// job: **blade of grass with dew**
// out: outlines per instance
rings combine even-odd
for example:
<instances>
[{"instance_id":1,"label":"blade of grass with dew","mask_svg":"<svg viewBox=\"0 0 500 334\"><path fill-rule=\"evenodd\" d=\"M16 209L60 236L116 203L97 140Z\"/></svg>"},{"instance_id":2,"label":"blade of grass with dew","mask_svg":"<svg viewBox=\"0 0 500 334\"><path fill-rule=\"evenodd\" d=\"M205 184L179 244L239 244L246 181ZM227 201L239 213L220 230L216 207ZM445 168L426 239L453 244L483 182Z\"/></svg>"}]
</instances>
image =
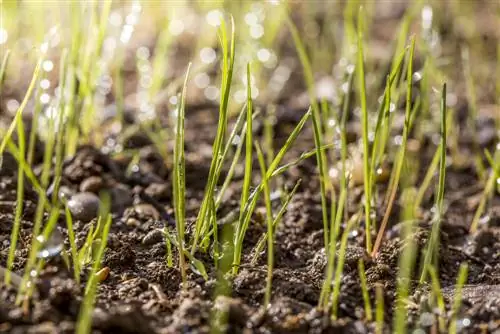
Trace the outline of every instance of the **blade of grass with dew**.
<instances>
[{"instance_id":1,"label":"blade of grass with dew","mask_svg":"<svg viewBox=\"0 0 500 334\"><path fill-rule=\"evenodd\" d=\"M289 204L299 187L301 180L298 180L291 192L287 196L284 202L275 217L272 224L273 228L273 231L275 231L277 227L283 216L287 210ZM256 265L260 254L262 253L266 246L267 232L264 232L257 243L257 244L252 252L254 255L251 261L251 265Z\"/></svg>"},{"instance_id":2,"label":"blade of grass with dew","mask_svg":"<svg viewBox=\"0 0 500 334\"><path fill-rule=\"evenodd\" d=\"M439 280L438 274L435 268L431 264L428 268L431 279L431 284L432 292L433 296L436 300L437 307L440 313L438 320L439 325L439 329L442 333L446 332L446 324L444 316L446 315L446 308Z\"/></svg>"},{"instance_id":3,"label":"blade of grass with dew","mask_svg":"<svg viewBox=\"0 0 500 334\"><path fill-rule=\"evenodd\" d=\"M384 308L385 310L384 301L384 294L383 287L381 284L377 284L376 287L376 316L375 314L376 319L375 332L377 334L381 334L383 333L384 323Z\"/></svg>"},{"instance_id":4,"label":"blade of grass with dew","mask_svg":"<svg viewBox=\"0 0 500 334\"><path fill-rule=\"evenodd\" d=\"M260 147L257 141L255 144L258 159L261 171L263 188L264 194L264 199L266 210L267 241L267 274L265 294L264 303L264 308L267 308L270 304L271 300L272 282L273 271L274 263L274 243L273 222L273 218L269 185L268 180L268 175L267 170L265 164L265 159Z\"/></svg>"},{"instance_id":5,"label":"blade of grass with dew","mask_svg":"<svg viewBox=\"0 0 500 334\"><path fill-rule=\"evenodd\" d=\"M304 46L297 29L289 15L287 17L287 25L291 32L295 47L302 65L307 89L311 103L312 111L313 134L316 150L316 158L319 171L322 214L324 241L325 248L327 248L329 235L327 201L326 195L327 183L329 179L325 168L326 160L324 152L321 149L323 140L322 125L320 110L317 100L315 90L314 78L310 62Z\"/></svg>"},{"instance_id":6,"label":"blade of grass with dew","mask_svg":"<svg viewBox=\"0 0 500 334\"><path fill-rule=\"evenodd\" d=\"M2 60L2 62L0 68L0 95L1 95L3 87L3 84L5 76L6 70L8 63L9 58L12 50L8 49L5 54Z\"/></svg>"},{"instance_id":7,"label":"blade of grass with dew","mask_svg":"<svg viewBox=\"0 0 500 334\"><path fill-rule=\"evenodd\" d=\"M185 164L184 141L185 104L187 85L191 63L188 66L182 91L180 98L180 104L177 111L177 117L175 137L173 173L173 189L174 207L177 235L177 242L179 246L179 263L181 274L183 287L186 288L185 284L187 280L184 255L185 214Z\"/></svg>"},{"instance_id":8,"label":"blade of grass with dew","mask_svg":"<svg viewBox=\"0 0 500 334\"><path fill-rule=\"evenodd\" d=\"M360 279L362 294L364 303L365 315L367 321L372 321L372 309L369 294L367 285L367 281L364 262L362 258L361 257L358 261L358 271Z\"/></svg>"},{"instance_id":9,"label":"blade of grass with dew","mask_svg":"<svg viewBox=\"0 0 500 334\"><path fill-rule=\"evenodd\" d=\"M249 196L247 203L245 203L244 215L238 221L233 241L234 248L233 265L233 275L237 274L240 264L244 236L245 236L252 213L253 213L261 192L263 189L263 185L259 184ZM301 119L289 136L282 147L269 166L267 170L268 175L266 176L270 179L275 176L279 164L288 150L295 141L307 121L311 115L311 108L309 108L307 112L303 115ZM287 169L281 169L282 172Z\"/></svg>"},{"instance_id":10,"label":"blade of grass with dew","mask_svg":"<svg viewBox=\"0 0 500 334\"><path fill-rule=\"evenodd\" d=\"M399 258L396 293L395 307L393 321L393 332L397 334L403 334L407 332L407 302L409 295L410 284L413 274L417 251L418 251L414 239L414 210L412 204L416 190L410 187L403 190L402 196L402 208L403 206L402 220L401 239L404 243Z\"/></svg>"},{"instance_id":11,"label":"blade of grass with dew","mask_svg":"<svg viewBox=\"0 0 500 334\"><path fill-rule=\"evenodd\" d=\"M5 273L4 281L6 285L10 285L11 281L11 272L13 267L19 234L24 204L24 175L22 163L18 163L17 187L15 215L10 238L10 244L7 262L7 270ZM25 132L22 118L17 118L16 121L17 133L19 149L21 155L25 156L26 151L25 142Z\"/></svg>"},{"instance_id":12,"label":"blade of grass with dew","mask_svg":"<svg viewBox=\"0 0 500 334\"><path fill-rule=\"evenodd\" d=\"M363 169L364 191L365 226L366 244L365 246L369 254L372 250L371 233L371 204L372 200L371 195L371 178L369 150L368 125L368 113L366 95L366 88L364 66L363 35L361 27L363 24L363 16L360 11L358 19L357 52L357 66L356 73L358 80L358 86L360 97L361 108L362 128L363 156Z\"/></svg>"},{"instance_id":13,"label":"blade of grass with dew","mask_svg":"<svg viewBox=\"0 0 500 334\"><path fill-rule=\"evenodd\" d=\"M349 234L356 224L357 225L359 223L360 213L358 212L350 218L344 231L342 235L335 274L335 278L333 284L334 288L333 289L331 298L332 302L332 316L333 320L337 320L338 305L339 299L341 280L342 275L344 267L346 253Z\"/></svg>"},{"instance_id":14,"label":"blade of grass with dew","mask_svg":"<svg viewBox=\"0 0 500 334\"><path fill-rule=\"evenodd\" d=\"M405 121L403 129L402 140L401 145L394 168L394 182L392 187L388 190L389 196L389 201L384 214L371 255L375 256L379 250L392 209L394 203L402 168L404 163L406 150L406 145L409 133L409 124L411 116L412 86L413 64L415 44L415 37L412 37L411 42L409 61L409 65L407 71L407 91L406 102Z\"/></svg>"},{"instance_id":15,"label":"blade of grass with dew","mask_svg":"<svg viewBox=\"0 0 500 334\"><path fill-rule=\"evenodd\" d=\"M195 224L195 230L191 248L191 254L195 253L198 246L198 240L202 234L206 229L206 217L210 201L213 196L216 184L219 178L220 171L219 166L222 162L222 147L227 125L228 102L232 78L234 62L235 48L235 27L234 20L231 16L231 45L228 44L225 21L221 19L221 24L219 30L219 38L223 54L222 78L221 93L222 91L219 112L219 118L216 135L213 147L213 156L210 167L208 179L201 206Z\"/></svg>"},{"instance_id":16,"label":"blade of grass with dew","mask_svg":"<svg viewBox=\"0 0 500 334\"><path fill-rule=\"evenodd\" d=\"M462 292L464 284L467 282L468 274L468 267L467 263L461 263L459 271L457 281L454 293L453 306L452 304L450 324L449 326L448 333L453 334L457 334L457 314L460 308L462 301Z\"/></svg>"},{"instance_id":17,"label":"blade of grass with dew","mask_svg":"<svg viewBox=\"0 0 500 334\"><path fill-rule=\"evenodd\" d=\"M436 253L439 246L439 238L442 219L444 213L443 210L445 185L446 167L446 140L447 136L446 113L446 82L443 86L441 100L441 131L440 154L439 177L435 205L435 213L433 218L431 234L426 248L423 265L422 272L420 279L420 285L426 280L426 276L428 271L427 267L432 264L433 259L437 260ZM437 269L437 262L433 264Z\"/></svg>"}]
</instances>

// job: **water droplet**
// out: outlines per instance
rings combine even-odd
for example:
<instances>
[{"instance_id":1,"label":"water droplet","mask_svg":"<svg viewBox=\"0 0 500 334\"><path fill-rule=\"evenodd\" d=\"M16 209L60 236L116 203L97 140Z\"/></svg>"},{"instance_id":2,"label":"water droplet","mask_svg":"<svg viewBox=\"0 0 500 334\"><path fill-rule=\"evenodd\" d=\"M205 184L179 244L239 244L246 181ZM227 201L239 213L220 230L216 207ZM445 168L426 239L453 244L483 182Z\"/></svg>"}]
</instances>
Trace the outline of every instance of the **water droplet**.
<instances>
[{"instance_id":1,"label":"water droplet","mask_svg":"<svg viewBox=\"0 0 500 334\"><path fill-rule=\"evenodd\" d=\"M395 145L399 146L401 145L403 141L403 137L400 135L396 135L393 140Z\"/></svg>"},{"instance_id":2,"label":"water droplet","mask_svg":"<svg viewBox=\"0 0 500 334\"><path fill-rule=\"evenodd\" d=\"M39 275L38 274L36 270L31 270L30 273L30 277L35 278Z\"/></svg>"},{"instance_id":3,"label":"water droplet","mask_svg":"<svg viewBox=\"0 0 500 334\"><path fill-rule=\"evenodd\" d=\"M208 64L209 64L215 61L217 56L215 50L211 48L206 47L200 50L200 57L203 63Z\"/></svg>"},{"instance_id":4,"label":"water droplet","mask_svg":"<svg viewBox=\"0 0 500 334\"><path fill-rule=\"evenodd\" d=\"M40 47L40 51L45 54L46 53L47 53L49 46L48 42L44 42Z\"/></svg>"},{"instance_id":5,"label":"water droplet","mask_svg":"<svg viewBox=\"0 0 500 334\"><path fill-rule=\"evenodd\" d=\"M471 322L472 321L468 318L464 318L462 321L462 325L465 327L466 327L470 326Z\"/></svg>"},{"instance_id":6,"label":"water droplet","mask_svg":"<svg viewBox=\"0 0 500 334\"><path fill-rule=\"evenodd\" d=\"M414 72L412 78L414 83L420 81L422 78L422 74L419 72Z\"/></svg>"},{"instance_id":7,"label":"water droplet","mask_svg":"<svg viewBox=\"0 0 500 334\"><path fill-rule=\"evenodd\" d=\"M42 243L41 249L38 253L36 257L44 259L50 258L56 256L60 254L63 248L63 238L59 230L55 229L52 233L49 238L46 242ZM40 236L36 238L38 239Z\"/></svg>"}]
</instances>

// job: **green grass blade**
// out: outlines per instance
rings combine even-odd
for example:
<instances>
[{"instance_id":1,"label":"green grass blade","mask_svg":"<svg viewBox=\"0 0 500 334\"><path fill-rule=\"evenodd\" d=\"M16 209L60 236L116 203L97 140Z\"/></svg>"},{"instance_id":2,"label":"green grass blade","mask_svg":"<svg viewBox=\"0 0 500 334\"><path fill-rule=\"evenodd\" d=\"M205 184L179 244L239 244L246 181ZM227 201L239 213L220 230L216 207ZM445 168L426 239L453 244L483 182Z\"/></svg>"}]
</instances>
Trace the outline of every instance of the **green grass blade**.
<instances>
[{"instance_id":1,"label":"green grass blade","mask_svg":"<svg viewBox=\"0 0 500 334\"><path fill-rule=\"evenodd\" d=\"M302 65L305 79L310 100L311 100L312 114L314 141L316 149L316 159L319 170L321 202L324 238L324 244L326 249L328 246L329 231L328 222L328 214L326 193L327 183L329 180L326 170L326 158L324 153L321 149L323 141L322 124L320 110L316 97L314 79L312 68L304 46L297 29L290 17L288 15L287 20L287 24L291 32L295 47Z\"/></svg>"},{"instance_id":2,"label":"green grass blade","mask_svg":"<svg viewBox=\"0 0 500 334\"><path fill-rule=\"evenodd\" d=\"M176 134L174 152L173 175L173 192L177 236L177 241L179 249L179 264L181 272L182 280L184 288L187 281L184 254L185 214L185 191L186 187L185 182L185 163L184 140L185 105L187 86L191 64L189 64L187 69L184 83L181 95L180 96L180 104L177 111Z\"/></svg>"},{"instance_id":3,"label":"green grass blade","mask_svg":"<svg viewBox=\"0 0 500 334\"><path fill-rule=\"evenodd\" d=\"M376 255L381 245L394 202L402 169L405 160L406 146L409 133L412 105L411 107L412 95L412 86L413 64L415 44L415 38L412 37L410 50L409 63L407 71L407 93L406 98L405 121L403 129L402 140L401 145L394 168L394 184L388 189L389 197L389 201L379 230L377 236L372 252L372 256Z\"/></svg>"},{"instance_id":4,"label":"green grass blade","mask_svg":"<svg viewBox=\"0 0 500 334\"><path fill-rule=\"evenodd\" d=\"M80 282L80 265L77 246L76 244L72 216L66 204L65 207L65 215L69 241L70 243L70 250L72 258L74 274L75 279L78 285Z\"/></svg>"},{"instance_id":5,"label":"green grass blade","mask_svg":"<svg viewBox=\"0 0 500 334\"><path fill-rule=\"evenodd\" d=\"M443 209L445 185L446 167L446 140L447 136L446 113L446 82L443 86L441 101L441 136L440 149L439 178L435 203L435 213L433 219L433 224L430 237L426 248L420 283L421 284L425 281L429 266L435 258L439 243L440 228L444 212ZM437 268L437 262L433 265Z\"/></svg>"},{"instance_id":6,"label":"green grass blade","mask_svg":"<svg viewBox=\"0 0 500 334\"><path fill-rule=\"evenodd\" d=\"M11 53L11 50L7 49L5 54L2 60L2 62L0 68L0 95L1 95L3 87L3 83L5 76L6 70L8 63L9 58Z\"/></svg>"},{"instance_id":7,"label":"green grass blade","mask_svg":"<svg viewBox=\"0 0 500 334\"><path fill-rule=\"evenodd\" d=\"M366 275L365 271L365 267L363 259L362 258L358 260L358 271L360 279L363 298L365 311L365 316L367 321L371 321L372 319L372 309L368 291Z\"/></svg>"},{"instance_id":8,"label":"green grass blade","mask_svg":"<svg viewBox=\"0 0 500 334\"><path fill-rule=\"evenodd\" d=\"M363 169L364 191L365 226L366 244L367 252L371 252L372 248L371 235L371 186L370 156L368 132L368 113L366 95L366 89L364 65L363 36L362 30L359 27L362 26L363 18L360 12L358 20L358 31L357 70L357 74L360 98L361 105L362 125L363 158Z\"/></svg>"},{"instance_id":9,"label":"green grass blade","mask_svg":"<svg viewBox=\"0 0 500 334\"><path fill-rule=\"evenodd\" d=\"M451 312L452 314L448 331L448 333L453 334L457 334L457 314L459 310L460 306L462 302L462 290L464 285L467 281L468 273L468 267L467 263L462 263L460 266L459 272L455 289L454 298L452 307Z\"/></svg>"}]
</instances>

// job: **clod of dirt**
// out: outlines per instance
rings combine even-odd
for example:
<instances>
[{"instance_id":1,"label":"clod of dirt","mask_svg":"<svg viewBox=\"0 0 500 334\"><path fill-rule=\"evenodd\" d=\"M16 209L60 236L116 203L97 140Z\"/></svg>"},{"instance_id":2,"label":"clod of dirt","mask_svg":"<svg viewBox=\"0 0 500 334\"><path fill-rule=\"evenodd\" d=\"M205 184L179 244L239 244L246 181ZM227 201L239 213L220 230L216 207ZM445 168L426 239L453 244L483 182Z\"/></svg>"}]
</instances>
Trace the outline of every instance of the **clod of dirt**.
<instances>
[{"instance_id":1,"label":"clod of dirt","mask_svg":"<svg viewBox=\"0 0 500 334\"><path fill-rule=\"evenodd\" d=\"M142 244L147 245L153 245L162 241L163 241L164 237L164 233L163 231L159 229L157 229L150 231L142 240Z\"/></svg>"},{"instance_id":2,"label":"clod of dirt","mask_svg":"<svg viewBox=\"0 0 500 334\"><path fill-rule=\"evenodd\" d=\"M145 316L140 308L134 305L123 305L123 304L115 307L111 307L107 312L99 308L95 309L93 315L93 326L102 330L108 333L114 332L117 333L152 333L154 332L151 326L151 321Z\"/></svg>"},{"instance_id":3,"label":"clod of dirt","mask_svg":"<svg viewBox=\"0 0 500 334\"><path fill-rule=\"evenodd\" d=\"M249 310L246 306L240 299L236 299L224 296L218 296L214 303L213 310L217 311L227 315L227 323L231 326L240 328L245 326L248 318ZM233 331L237 329L232 328Z\"/></svg>"},{"instance_id":4,"label":"clod of dirt","mask_svg":"<svg viewBox=\"0 0 500 334\"><path fill-rule=\"evenodd\" d=\"M173 321L166 332L167 333L192 333L190 332L208 333L210 328L208 320L210 315L208 302L204 302L198 299L185 298L173 315Z\"/></svg>"},{"instance_id":5,"label":"clod of dirt","mask_svg":"<svg viewBox=\"0 0 500 334\"><path fill-rule=\"evenodd\" d=\"M122 213L125 209L133 203L132 190L127 186L123 184L118 184L113 186L110 192L111 196L112 205L111 210L114 212Z\"/></svg>"},{"instance_id":6,"label":"clod of dirt","mask_svg":"<svg viewBox=\"0 0 500 334\"><path fill-rule=\"evenodd\" d=\"M100 201L98 197L94 194L89 192L81 192L83 193L78 193L72 196L68 202L68 207L74 219L83 221L84 222L88 222L97 217L99 209Z\"/></svg>"}]
</instances>

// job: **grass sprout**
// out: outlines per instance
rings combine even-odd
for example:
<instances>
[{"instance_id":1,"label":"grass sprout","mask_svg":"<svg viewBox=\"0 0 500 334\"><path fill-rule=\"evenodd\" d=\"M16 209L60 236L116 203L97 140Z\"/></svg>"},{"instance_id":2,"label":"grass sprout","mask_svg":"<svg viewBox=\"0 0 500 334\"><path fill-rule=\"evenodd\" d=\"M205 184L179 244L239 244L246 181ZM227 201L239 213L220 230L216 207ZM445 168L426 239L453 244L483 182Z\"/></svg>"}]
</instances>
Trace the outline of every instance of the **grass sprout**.
<instances>
[{"instance_id":1,"label":"grass sprout","mask_svg":"<svg viewBox=\"0 0 500 334\"><path fill-rule=\"evenodd\" d=\"M358 271L360 279L362 293L363 297L365 312L366 320L368 321L372 321L372 309L368 290L367 283L366 275L365 271L365 267L363 259L362 258L358 260Z\"/></svg>"},{"instance_id":2,"label":"grass sprout","mask_svg":"<svg viewBox=\"0 0 500 334\"><path fill-rule=\"evenodd\" d=\"M452 304L450 324L448 329L448 333L453 334L457 334L457 315L462 302L462 292L464 284L467 282L468 272L468 267L467 263L462 263L460 266L454 293L453 304Z\"/></svg>"},{"instance_id":3,"label":"grass sprout","mask_svg":"<svg viewBox=\"0 0 500 334\"><path fill-rule=\"evenodd\" d=\"M259 144L257 141L255 145L256 149L256 153L258 158L261 171L265 205L266 209L267 240L267 244L268 248L267 251L267 276L265 293L264 304L265 309L270 305L271 297L272 285L272 281L274 262L274 239L273 216L272 211L270 191L268 179L269 177L265 163L265 159Z\"/></svg>"},{"instance_id":4,"label":"grass sprout","mask_svg":"<svg viewBox=\"0 0 500 334\"><path fill-rule=\"evenodd\" d=\"M326 158L324 153L321 149L323 141L322 124L319 104L318 106L315 90L314 77L310 62L305 48L296 27L290 17L288 15L287 24L292 34L293 41L303 68L305 83L306 81L307 90L311 101L314 142L316 149L316 156L317 164L319 169L320 187L324 239L325 250L328 246L329 232L328 221L327 198L326 198L328 179L329 180L326 169Z\"/></svg>"},{"instance_id":5,"label":"grass sprout","mask_svg":"<svg viewBox=\"0 0 500 334\"><path fill-rule=\"evenodd\" d=\"M219 38L223 54L221 97L219 112L219 118L216 135L213 147L213 158L210 166L208 179L201 207L195 223L195 230L191 248L191 254L195 253L198 246L198 240L207 228L206 219L211 199L214 195L215 186L219 178L222 163L223 143L227 125L228 105L229 94L231 85L233 71L235 50L235 29L234 20L231 16L231 36L230 45L228 40L225 21L221 19L221 24L219 30Z\"/></svg>"},{"instance_id":6,"label":"grass sprout","mask_svg":"<svg viewBox=\"0 0 500 334\"><path fill-rule=\"evenodd\" d=\"M191 65L190 63L187 69L184 83L181 95L180 96L180 104L177 110L174 153L173 174L173 192L177 237L177 241L179 249L179 264L182 278L183 286L186 284L186 273L184 253L185 215L185 191L186 187L185 182L185 164L184 141L185 103L187 84Z\"/></svg>"},{"instance_id":7,"label":"grass sprout","mask_svg":"<svg viewBox=\"0 0 500 334\"><path fill-rule=\"evenodd\" d=\"M435 298L438 309L439 309L440 315L438 320L439 324L439 328L441 332L446 332L446 323L444 317L446 313L446 308L439 279L438 274L435 268L432 265L428 267L429 273L431 280L431 285L433 297Z\"/></svg>"},{"instance_id":8,"label":"grass sprout","mask_svg":"<svg viewBox=\"0 0 500 334\"><path fill-rule=\"evenodd\" d=\"M439 246L439 240L440 228L444 211L443 205L444 205L445 178L446 174L446 140L447 136L446 113L446 84L443 84L441 99L441 140L439 149L440 153L439 178L436 196L435 207L435 214L433 218L433 222L431 234L426 248L422 272L420 279L421 284L425 281L428 270L428 266L432 264L433 261L437 259L436 253ZM433 265L437 268L437 262Z\"/></svg>"},{"instance_id":9,"label":"grass sprout","mask_svg":"<svg viewBox=\"0 0 500 334\"><path fill-rule=\"evenodd\" d=\"M383 333L384 325L384 292L383 287L381 284L377 284L375 289L376 295L376 318L375 333L377 334L381 334Z\"/></svg>"},{"instance_id":10,"label":"grass sprout","mask_svg":"<svg viewBox=\"0 0 500 334\"><path fill-rule=\"evenodd\" d=\"M0 66L0 94L2 93L3 83L5 76L6 71L9 59L11 52L12 51L8 49L5 53Z\"/></svg>"},{"instance_id":11,"label":"grass sprout","mask_svg":"<svg viewBox=\"0 0 500 334\"><path fill-rule=\"evenodd\" d=\"M406 145L409 133L410 122L412 106L411 107L412 95L412 85L413 65L413 61L415 45L415 38L412 36L411 42L409 60L409 65L407 71L407 91L406 102L405 121L403 129L402 140L401 145L394 168L394 182L388 191L389 195L389 201L380 227L377 236L372 252L372 256L376 255L381 245L382 241L392 209L397 191L399 180L404 162L405 161Z\"/></svg>"}]
</instances>

